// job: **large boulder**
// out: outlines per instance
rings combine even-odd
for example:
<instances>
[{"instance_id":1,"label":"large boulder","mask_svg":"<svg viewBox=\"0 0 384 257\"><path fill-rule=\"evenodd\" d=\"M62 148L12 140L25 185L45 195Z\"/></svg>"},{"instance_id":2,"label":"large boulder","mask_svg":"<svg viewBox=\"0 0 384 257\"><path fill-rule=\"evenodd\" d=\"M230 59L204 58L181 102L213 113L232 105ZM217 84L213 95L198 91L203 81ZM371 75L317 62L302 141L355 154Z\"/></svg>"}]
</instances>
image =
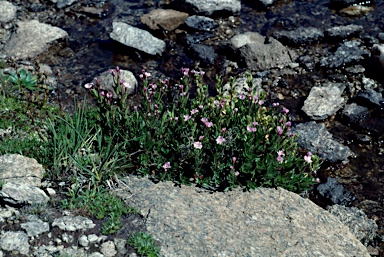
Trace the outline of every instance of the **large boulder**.
<instances>
[{"instance_id":1,"label":"large boulder","mask_svg":"<svg viewBox=\"0 0 384 257\"><path fill-rule=\"evenodd\" d=\"M16 23L18 27L16 33L11 36L10 40L6 44L4 49L7 56L12 56L18 59L23 59L32 58L44 52L51 44L60 39L65 39L69 34L63 29L46 24L40 22L36 20L32 20L30 21L21 21Z\"/></svg>"},{"instance_id":2,"label":"large boulder","mask_svg":"<svg viewBox=\"0 0 384 257\"><path fill-rule=\"evenodd\" d=\"M261 188L246 192L239 189L226 192L208 192L196 187L183 185L176 187L170 182L160 182L156 184L146 178L131 177L125 181L130 190L118 190L118 194L127 199L129 205L139 209L146 218L148 232L157 240L161 242L160 255L169 257L200 256L323 256L349 256L369 257L367 250L338 218L327 211L319 207L309 200L291 192L279 188L275 189Z\"/></svg>"}]
</instances>

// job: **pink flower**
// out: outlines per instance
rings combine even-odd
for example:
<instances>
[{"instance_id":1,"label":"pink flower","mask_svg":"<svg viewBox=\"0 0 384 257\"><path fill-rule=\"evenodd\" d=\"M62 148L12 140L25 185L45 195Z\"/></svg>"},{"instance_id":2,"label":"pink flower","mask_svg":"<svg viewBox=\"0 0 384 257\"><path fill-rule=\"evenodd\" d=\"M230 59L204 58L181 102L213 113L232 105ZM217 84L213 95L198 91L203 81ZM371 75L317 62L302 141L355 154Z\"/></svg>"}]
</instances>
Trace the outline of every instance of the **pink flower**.
<instances>
[{"instance_id":1,"label":"pink flower","mask_svg":"<svg viewBox=\"0 0 384 257\"><path fill-rule=\"evenodd\" d=\"M258 124L258 122L252 122L252 124L255 128Z\"/></svg>"},{"instance_id":2,"label":"pink flower","mask_svg":"<svg viewBox=\"0 0 384 257\"><path fill-rule=\"evenodd\" d=\"M143 78L143 74L140 74L139 76L142 80Z\"/></svg>"},{"instance_id":3,"label":"pink flower","mask_svg":"<svg viewBox=\"0 0 384 257\"><path fill-rule=\"evenodd\" d=\"M314 180L318 183L320 183L321 182L319 178L317 178Z\"/></svg>"},{"instance_id":4,"label":"pink flower","mask_svg":"<svg viewBox=\"0 0 384 257\"><path fill-rule=\"evenodd\" d=\"M163 167L165 171L170 168L171 168L170 163L171 162L167 162L161 167Z\"/></svg>"},{"instance_id":5,"label":"pink flower","mask_svg":"<svg viewBox=\"0 0 384 257\"><path fill-rule=\"evenodd\" d=\"M179 121L177 120L180 118L176 117L174 119L175 121Z\"/></svg>"},{"instance_id":6,"label":"pink flower","mask_svg":"<svg viewBox=\"0 0 384 257\"><path fill-rule=\"evenodd\" d=\"M154 83L153 83L149 85L153 88L152 89L156 90L157 89L157 85Z\"/></svg>"},{"instance_id":7,"label":"pink flower","mask_svg":"<svg viewBox=\"0 0 384 257\"><path fill-rule=\"evenodd\" d=\"M282 127L280 126L278 126L277 129L278 135L282 135L283 131Z\"/></svg>"},{"instance_id":8,"label":"pink flower","mask_svg":"<svg viewBox=\"0 0 384 257\"><path fill-rule=\"evenodd\" d=\"M221 130L222 132L226 132L226 128L222 128Z\"/></svg>"},{"instance_id":9,"label":"pink flower","mask_svg":"<svg viewBox=\"0 0 384 257\"><path fill-rule=\"evenodd\" d=\"M237 170L235 173L235 176L238 176L240 174Z\"/></svg>"},{"instance_id":10,"label":"pink flower","mask_svg":"<svg viewBox=\"0 0 384 257\"><path fill-rule=\"evenodd\" d=\"M184 115L184 121L188 121L191 117L190 115Z\"/></svg>"},{"instance_id":11,"label":"pink flower","mask_svg":"<svg viewBox=\"0 0 384 257\"><path fill-rule=\"evenodd\" d=\"M154 104L154 109L158 110L156 109L158 109L158 105L156 104Z\"/></svg>"},{"instance_id":12,"label":"pink flower","mask_svg":"<svg viewBox=\"0 0 384 257\"><path fill-rule=\"evenodd\" d=\"M184 85L179 85L180 92L181 91L183 91L184 87Z\"/></svg>"},{"instance_id":13,"label":"pink flower","mask_svg":"<svg viewBox=\"0 0 384 257\"><path fill-rule=\"evenodd\" d=\"M197 106L201 109L203 109L203 105L201 105Z\"/></svg>"},{"instance_id":14,"label":"pink flower","mask_svg":"<svg viewBox=\"0 0 384 257\"><path fill-rule=\"evenodd\" d=\"M217 144L221 145L227 140L221 136L218 136L216 140Z\"/></svg>"},{"instance_id":15,"label":"pink flower","mask_svg":"<svg viewBox=\"0 0 384 257\"><path fill-rule=\"evenodd\" d=\"M183 68L181 69L184 76L188 76L189 70L189 68Z\"/></svg>"},{"instance_id":16,"label":"pink flower","mask_svg":"<svg viewBox=\"0 0 384 257\"><path fill-rule=\"evenodd\" d=\"M277 152L278 156L285 156L285 155L284 151L280 150Z\"/></svg>"},{"instance_id":17,"label":"pink flower","mask_svg":"<svg viewBox=\"0 0 384 257\"><path fill-rule=\"evenodd\" d=\"M105 92L104 91L100 91L100 95L104 97L105 96Z\"/></svg>"},{"instance_id":18,"label":"pink flower","mask_svg":"<svg viewBox=\"0 0 384 257\"><path fill-rule=\"evenodd\" d=\"M194 142L193 144L196 149L202 149L202 143L200 142Z\"/></svg>"},{"instance_id":19,"label":"pink flower","mask_svg":"<svg viewBox=\"0 0 384 257\"><path fill-rule=\"evenodd\" d=\"M111 69L110 68L110 72L113 77L117 76L116 75L116 74L115 70Z\"/></svg>"},{"instance_id":20,"label":"pink flower","mask_svg":"<svg viewBox=\"0 0 384 257\"><path fill-rule=\"evenodd\" d=\"M307 164L312 163L312 161L311 156L306 156L308 155L304 156L304 157L305 162L309 163Z\"/></svg>"},{"instance_id":21,"label":"pink flower","mask_svg":"<svg viewBox=\"0 0 384 257\"><path fill-rule=\"evenodd\" d=\"M211 122L206 122L205 124L207 128L208 126L208 128L213 126L213 123Z\"/></svg>"},{"instance_id":22,"label":"pink flower","mask_svg":"<svg viewBox=\"0 0 384 257\"><path fill-rule=\"evenodd\" d=\"M94 85L93 83L87 83L83 86L87 89L91 89Z\"/></svg>"},{"instance_id":23,"label":"pink flower","mask_svg":"<svg viewBox=\"0 0 384 257\"><path fill-rule=\"evenodd\" d=\"M244 94L241 94L241 96L240 94L238 98L241 100L244 100L246 96Z\"/></svg>"},{"instance_id":24,"label":"pink flower","mask_svg":"<svg viewBox=\"0 0 384 257\"><path fill-rule=\"evenodd\" d=\"M214 100L214 102L213 102L215 106L218 106L219 105L219 101L218 100Z\"/></svg>"},{"instance_id":25,"label":"pink flower","mask_svg":"<svg viewBox=\"0 0 384 257\"><path fill-rule=\"evenodd\" d=\"M184 92L180 93L180 96L184 96L187 95L187 92Z\"/></svg>"},{"instance_id":26,"label":"pink flower","mask_svg":"<svg viewBox=\"0 0 384 257\"><path fill-rule=\"evenodd\" d=\"M307 154L307 156L311 157L312 155L313 154L309 151Z\"/></svg>"},{"instance_id":27,"label":"pink flower","mask_svg":"<svg viewBox=\"0 0 384 257\"><path fill-rule=\"evenodd\" d=\"M206 73L204 71L200 71L200 75L202 76Z\"/></svg>"},{"instance_id":28,"label":"pink flower","mask_svg":"<svg viewBox=\"0 0 384 257\"><path fill-rule=\"evenodd\" d=\"M232 160L233 164L236 162L237 158L236 157L232 157Z\"/></svg>"},{"instance_id":29,"label":"pink flower","mask_svg":"<svg viewBox=\"0 0 384 257\"><path fill-rule=\"evenodd\" d=\"M264 104L264 100L261 100L257 103L261 106Z\"/></svg>"},{"instance_id":30,"label":"pink flower","mask_svg":"<svg viewBox=\"0 0 384 257\"><path fill-rule=\"evenodd\" d=\"M107 98L111 99L113 95L112 96L112 92L108 91L106 95Z\"/></svg>"},{"instance_id":31,"label":"pink flower","mask_svg":"<svg viewBox=\"0 0 384 257\"><path fill-rule=\"evenodd\" d=\"M279 122L282 123L283 123L284 119L282 118L280 118Z\"/></svg>"},{"instance_id":32,"label":"pink flower","mask_svg":"<svg viewBox=\"0 0 384 257\"><path fill-rule=\"evenodd\" d=\"M278 156L277 159L278 162L281 163L283 162L284 158L280 156Z\"/></svg>"},{"instance_id":33,"label":"pink flower","mask_svg":"<svg viewBox=\"0 0 384 257\"><path fill-rule=\"evenodd\" d=\"M234 108L234 112L238 112L238 108Z\"/></svg>"},{"instance_id":34,"label":"pink flower","mask_svg":"<svg viewBox=\"0 0 384 257\"><path fill-rule=\"evenodd\" d=\"M201 117L201 121L204 123L206 123L208 121L207 118L203 117L202 119Z\"/></svg>"},{"instance_id":35,"label":"pink flower","mask_svg":"<svg viewBox=\"0 0 384 257\"><path fill-rule=\"evenodd\" d=\"M286 122L285 126L286 124L286 127L291 127L291 125L292 125L290 121Z\"/></svg>"},{"instance_id":36,"label":"pink flower","mask_svg":"<svg viewBox=\"0 0 384 257\"><path fill-rule=\"evenodd\" d=\"M285 114L289 113L289 110L287 108L283 107L283 113Z\"/></svg>"},{"instance_id":37,"label":"pink flower","mask_svg":"<svg viewBox=\"0 0 384 257\"><path fill-rule=\"evenodd\" d=\"M203 136L199 136L199 141L203 141L201 140L205 137Z\"/></svg>"},{"instance_id":38,"label":"pink flower","mask_svg":"<svg viewBox=\"0 0 384 257\"><path fill-rule=\"evenodd\" d=\"M192 115L200 111L196 110L198 109L194 109L190 111Z\"/></svg>"},{"instance_id":39,"label":"pink flower","mask_svg":"<svg viewBox=\"0 0 384 257\"><path fill-rule=\"evenodd\" d=\"M256 128L251 126L247 126L247 131L250 132L255 132L258 130Z\"/></svg>"},{"instance_id":40,"label":"pink flower","mask_svg":"<svg viewBox=\"0 0 384 257\"><path fill-rule=\"evenodd\" d=\"M145 77L150 77L152 75L150 73L146 72L144 72Z\"/></svg>"},{"instance_id":41,"label":"pink flower","mask_svg":"<svg viewBox=\"0 0 384 257\"><path fill-rule=\"evenodd\" d=\"M233 170L234 170L234 166L230 166L230 169Z\"/></svg>"},{"instance_id":42,"label":"pink flower","mask_svg":"<svg viewBox=\"0 0 384 257\"><path fill-rule=\"evenodd\" d=\"M279 106L279 103L274 103L272 104L274 108L275 107Z\"/></svg>"}]
</instances>

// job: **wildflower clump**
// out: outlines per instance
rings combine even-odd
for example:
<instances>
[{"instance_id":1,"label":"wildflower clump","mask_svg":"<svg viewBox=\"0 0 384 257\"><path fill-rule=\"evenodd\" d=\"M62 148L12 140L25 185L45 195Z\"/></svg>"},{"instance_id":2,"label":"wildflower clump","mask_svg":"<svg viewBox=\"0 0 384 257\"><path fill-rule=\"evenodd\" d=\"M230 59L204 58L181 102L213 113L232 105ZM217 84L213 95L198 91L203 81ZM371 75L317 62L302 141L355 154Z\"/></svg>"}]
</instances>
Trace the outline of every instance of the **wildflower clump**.
<instances>
[{"instance_id":1,"label":"wildflower clump","mask_svg":"<svg viewBox=\"0 0 384 257\"><path fill-rule=\"evenodd\" d=\"M238 95L232 89L229 95L225 95L220 91L221 81L217 79L218 94L214 97L208 96L208 86L201 81L204 73L187 69L182 70L183 75L179 84L171 85L167 79L157 84L149 81L150 74L144 71L140 76L142 80L142 86L137 96L140 100L138 105L129 105L119 77L119 68L112 72L115 83L114 87L117 98L112 100L112 95L102 94L97 87L90 87L99 101L100 117L104 117L100 125L104 129L112 130L113 135L119 134L120 140L125 142L124 149L119 149L126 154L126 160L133 168L129 171L143 175L148 175L161 180L165 179L181 183L196 183L205 187L217 190L226 190L233 187L242 186L251 189L261 186L272 187L282 187L295 192L301 192L311 187L315 182L314 175L319 166L319 158L313 154L302 155L295 141L296 136L290 133L291 124L287 116L288 110L275 103L267 107L265 97L252 83L252 76L248 74L247 82L249 87L248 92ZM191 94L192 84L194 95Z\"/></svg>"}]
</instances>

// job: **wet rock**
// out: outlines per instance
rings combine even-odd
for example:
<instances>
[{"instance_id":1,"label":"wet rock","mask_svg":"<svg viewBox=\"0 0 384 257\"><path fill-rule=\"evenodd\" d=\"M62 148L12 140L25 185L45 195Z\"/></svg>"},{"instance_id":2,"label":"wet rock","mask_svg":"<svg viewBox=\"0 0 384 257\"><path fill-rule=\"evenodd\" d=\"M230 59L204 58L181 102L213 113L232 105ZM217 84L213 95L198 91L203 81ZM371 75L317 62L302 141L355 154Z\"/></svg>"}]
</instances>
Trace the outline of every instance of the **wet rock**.
<instances>
[{"instance_id":1,"label":"wet rock","mask_svg":"<svg viewBox=\"0 0 384 257\"><path fill-rule=\"evenodd\" d=\"M189 13L197 14L202 15L208 16L222 14L235 14L240 12L241 6L241 1L237 0L175 0L173 3L179 8Z\"/></svg>"},{"instance_id":2,"label":"wet rock","mask_svg":"<svg viewBox=\"0 0 384 257\"><path fill-rule=\"evenodd\" d=\"M309 95L305 101L302 109L311 119L316 120L322 120L327 118L334 114L343 107L344 103L345 103L345 99L341 96L344 90L345 86L341 85L334 85L330 84L330 85L322 87L313 87L310 92Z\"/></svg>"},{"instance_id":3,"label":"wet rock","mask_svg":"<svg viewBox=\"0 0 384 257\"><path fill-rule=\"evenodd\" d=\"M214 35L215 34L206 32L206 33L193 34L193 35L188 34L186 37L186 40L187 44L197 44L201 42L214 37Z\"/></svg>"},{"instance_id":4,"label":"wet rock","mask_svg":"<svg viewBox=\"0 0 384 257\"><path fill-rule=\"evenodd\" d=\"M298 60L301 65L308 70L313 70L315 67L315 62L313 56L309 55L302 55L304 56L300 56Z\"/></svg>"},{"instance_id":5,"label":"wet rock","mask_svg":"<svg viewBox=\"0 0 384 257\"><path fill-rule=\"evenodd\" d=\"M384 72L384 44L374 44L371 49L371 59L372 65L370 66L374 67L375 70L378 71Z\"/></svg>"},{"instance_id":6,"label":"wet rock","mask_svg":"<svg viewBox=\"0 0 384 257\"><path fill-rule=\"evenodd\" d=\"M85 230L90 229L96 226L93 222L93 221L87 218L80 216L74 216L76 217L70 216L65 216L57 218L53 221L52 226L52 227L56 226L60 228L61 230L68 231Z\"/></svg>"},{"instance_id":7,"label":"wet rock","mask_svg":"<svg viewBox=\"0 0 384 257\"><path fill-rule=\"evenodd\" d=\"M359 25L349 24L351 25L341 26L337 26L329 29L325 31L325 36L333 40L338 39L344 39L356 36L363 30L363 26Z\"/></svg>"},{"instance_id":8,"label":"wet rock","mask_svg":"<svg viewBox=\"0 0 384 257\"><path fill-rule=\"evenodd\" d=\"M162 29L165 30L170 31L174 30L182 24L183 24L186 19L189 15L188 13L182 12L177 11L168 9L169 10L159 9L155 9L141 17L141 21L145 24L150 28L154 30Z\"/></svg>"},{"instance_id":9,"label":"wet rock","mask_svg":"<svg viewBox=\"0 0 384 257\"><path fill-rule=\"evenodd\" d=\"M0 22L4 22L4 23L8 22L12 20L16 17L16 13L17 9L13 4L7 1L0 1Z\"/></svg>"},{"instance_id":10,"label":"wet rock","mask_svg":"<svg viewBox=\"0 0 384 257\"><path fill-rule=\"evenodd\" d=\"M63 8L67 6L69 6L78 1L79 0L50 0L54 3L55 3L58 8Z\"/></svg>"},{"instance_id":11,"label":"wet rock","mask_svg":"<svg viewBox=\"0 0 384 257\"><path fill-rule=\"evenodd\" d=\"M17 182L22 180L24 184L28 184L32 186L37 186L37 187L41 186L41 180L44 174L44 169L42 165L38 163L35 159L30 158L17 154L9 154L0 156L0 180L4 182Z\"/></svg>"},{"instance_id":12,"label":"wet rock","mask_svg":"<svg viewBox=\"0 0 384 257\"><path fill-rule=\"evenodd\" d=\"M12 252L16 252L23 256L28 255L30 246L28 242L28 235L23 232L16 232L8 231L3 234L0 239L0 245L1 249L7 251Z\"/></svg>"},{"instance_id":13,"label":"wet rock","mask_svg":"<svg viewBox=\"0 0 384 257\"><path fill-rule=\"evenodd\" d=\"M276 31L273 33L273 37L286 44L291 45L300 45L307 44L315 42L317 42L323 39L324 35L324 33L320 30L316 28L312 27L300 27L296 29L291 31L284 30L282 31Z\"/></svg>"},{"instance_id":14,"label":"wet rock","mask_svg":"<svg viewBox=\"0 0 384 257\"><path fill-rule=\"evenodd\" d=\"M85 14L90 17L104 18L105 17L109 14L109 10L107 5L106 4L103 6L99 7L89 6L85 6L80 9L79 8L79 12L81 12Z\"/></svg>"},{"instance_id":15,"label":"wet rock","mask_svg":"<svg viewBox=\"0 0 384 257\"><path fill-rule=\"evenodd\" d=\"M327 210L334 215L339 218L342 223L348 226L352 234L354 234L356 238L366 246L373 241L374 237L375 238L378 227L375 221L368 218L366 214L361 210L355 207L347 207L340 205L336 204L328 207Z\"/></svg>"},{"instance_id":16,"label":"wet rock","mask_svg":"<svg viewBox=\"0 0 384 257\"><path fill-rule=\"evenodd\" d=\"M62 39L68 36L67 32L57 27L42 23L36 20L30 21L23 21L17 22L17 31L10 39L6 44L4 49L7 56L13 56L19 59L23 59L32 58L45 51L49 46L51 44L57 40Z\"/></svg>"},{"instance_id":17,"label":"wet rock","mask_svg":"<svg viewBox=\"0 0 384 257\"><path fill-rule=\"evenodd\" d=\"M343 117L348 121L346 122L354 123L358 123L360 122L368 116L368 108L355 104L357 103L352 103L347 105L346 105L342 113Z\"/></svg>"},{"instance_id":18,"label":"wet rock","mask_svg":"<svg viewBox=\"0 0 384 257\"><path fill-rule=\"evenodd\" d=\"M350 206L355 199L355 198L352 193L347 190L340 184L336 178L334 178L328 177L326 183L323 183L317 186L316 191L323 197L327 199L333 204L337 204L346 206Z\"/></svg>"},{"instance_id":19,"label":"wet rock","mask_svg":"<svg viewBox=\"0 0 384 257\"><path fill-rule=\"evenodd\" d=\"M348 41L344 43L337 49L335 53L330 55L331 56L323 57L320 61L320 66L324 68L329 69L340 68L349 65L359 64L363 60L365 56L368 56L369 52L361 48L361 42L354 40Z\"/></svg>"},{"instance_id":20,"label":"wet rock","mask_svg":"<svg viewBox=\"0 0 384 257\"><path fill-rule=\"evenodd\" d=\"M372 0L367 0L369 1L363 0L331 0L330 3L334 8L344 8L359 5L364 3L368 4L372 3L373 5L374 1Z\"/></svg>"},{"instance_id":21,"label":"wet rock","mask_svg":"<svg viewBox=\"0 0 384 257\"><path fill-rule=\"evenodd\" d=\"M365 106L371 106L380 107L384 105L384 98L382 97L382 93L376 92L375 90L371 89L367 89L363 91L359 93L358 93L354 100Z\"/></svg>"},{"instance_id":22,"label":"wet rock","mask_svg":"<svg viewBox=\"0 0 384 257\"><path fill-rule=\"evenodd\" d=\"M258 33L254 32L246 32L246 33L237 35L231 38L229 48L237 62L240 59L241 64L249 69L256 71L260 71L272 68L283 67L287 65L297 58L296 53L282 45L279 41L271 37L270 38L266 38Z\"/></svg>"},{"instance_id":23,"label":"wet rock","mask_svg":"<svg viewBox=\"0 0 384 257\"><path fill-rule=\"evenodd\" d=\"M111 38L125 45L139 50L147 53L151 55L161 54L165 49L166 45L164 41L157 38L153 36L148 32L144 30L134 27L122 22L113 22L113 30L110 34Z\"/></svg>"},{"instance_id":24,"label":"wet rock","mask_svg":"<svg viewBox=\"0 0 384 257\"><path fill-rule=\"evenodd\" d=\"M310 121L312 122L302 123L297 125L292 128L292 133L298 134L297 142L300 147L305 148L318 155L322 158L330 162L334 162L341 161L347 164L348 160L348 157L352 156L353 152L348 147L341 144L334 140L332 134L328 132L324 124L318 124L314 121Z\"/></svg>"},{"instance_id":25,"label":"wet rock","mask_svg":"<svg viewBox=\"0 0 384 257\"><path fill-rule=\"evenodd\" d=\"M37 236L50 230L49 223L41 221L40 219L34 219L32 220L21 224L21 228L26 232L29 237L32 237Z\"/></svg>"},{"instance_id":26,"label":"wet rock","mask_svg":"<svg viewBox=\"0 0 384 257\"><path fill-rule=\"evenodd\" d=\"M211 31L218 27L218 24L212 19L208 17L202 16L195 15L188 17L185 21L186 25L194 29L204 31Z\"/></svg>"},{"instance_id":27,"label":"wet rock","mask_svg":"<svg viewBox=\"0 0 384 257\"><path fill-rule=\"evenodd\" d=\"M347 7L340 10L339 9L339 13L342 15L353 16L361 16L366 14L374 9L373 6L357 5L352 5L354 6Z\"/></svg>"},{"instance_id":28,"label":"wet rock","mask_svg":"<svg viewBox=\"0 0 384 257\"><path fill-rule=\"evenodd\" d=\"M239 188L225 192L208 192L193 186L182 185L175 188L172 182L166 181L155 184L147 178L137 178L132 176L126 179L131 192L122 189L118 191L124 199L129 199L129 205L140 209L141 213L147 216L147 225L148 233L161 240L160 251L160 256L337 256L340 252L344 256L350 256L369 257L367 250L336 217L307 199L303 198L296 194L282 189L260 188L251 191L245 192Z\"/></svg>"},{"instance_id":29,"label":"wet rock","mask_svg":"<svg viewBox=\"0 0 384 257\"><path fill-rule=\"evenodd\" d=\"M188 52L195 58L201 61L204 67L205 66L212 65L214 64L217 57L217 55L215 51L212 46L209 46L201 44L190 44L188 47Z\"/></svg>"},{"instance_id":30,"label":"wet rock","mask_svg":"<svg viewBox=\"0 0 384 257\"><path fill-rule=\"evenodd\" d=\"M24 184L20 182L6 182L3 186L0 192L0 198L6 203L13 205L37 204L45 204L49 201L49 197L45 193L45 192L37 187Z\"/></svg>"}]
</instances>

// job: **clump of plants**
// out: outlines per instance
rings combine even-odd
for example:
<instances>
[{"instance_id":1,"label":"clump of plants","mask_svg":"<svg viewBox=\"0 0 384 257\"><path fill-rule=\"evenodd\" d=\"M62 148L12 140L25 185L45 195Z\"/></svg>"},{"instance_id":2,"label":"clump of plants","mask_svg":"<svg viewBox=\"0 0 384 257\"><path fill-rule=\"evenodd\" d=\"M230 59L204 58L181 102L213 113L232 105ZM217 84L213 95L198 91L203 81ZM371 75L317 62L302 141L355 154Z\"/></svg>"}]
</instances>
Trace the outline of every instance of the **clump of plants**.
<instances>
[{"instance_id":1,"label":"clump of plants","mask_svg":"<svg viewBox=\"0 0 384 257\"><path fill-rule=\"evenodd\" d=\"M148 234L144 232L140 232L130 236L129 240L128 238L128 243L141 255L139 256L155 257L159 256L159 249L156 244L156 243L152 237Z\"/></svg>"},{"instance_id":2,"label":"clump of plants","mask_svg":"<svg viewBox=\"0 0 384 257\"><path fill-rule=\"evenodd\" d=\"M141 99L137 105L128 104L128 84L120 78L121 73L120 68L110 70L115 82L113 88L117 97L113 97L113 92L101 90L99 80L84 86L92 91L98 102L99 119L100 129L106 134L113 135L116 142L124 142L119 151L131 165L128 171L143 175L149 175L158 180L171 180L177 183L196 183L201 186L217 190L225 190L239 186L251 189L261 186L268 187L282 187L294 192L301 192L310 188L316 182L313 176L319 165L319 158L309 153L302 155L295 141L296 136L291 133L291 124L287 116L288 110L280 107L278 103L267 104L265 95L259 92L253 83L252 76L248 74L247 82L249 89L245 94L235 94L233 79L231 83L232 89L226 97L221 91L221 80L217 78L218 95L211 97L208 93L208 86L202 82L204 73L183 68L183 76L179 84L171 85L167 79L156 83L149 81L150 74L144 71L141 75L142 84L137 97ZM197 92L192 95L192 89Z\"/></svg>"}]
</instances>

